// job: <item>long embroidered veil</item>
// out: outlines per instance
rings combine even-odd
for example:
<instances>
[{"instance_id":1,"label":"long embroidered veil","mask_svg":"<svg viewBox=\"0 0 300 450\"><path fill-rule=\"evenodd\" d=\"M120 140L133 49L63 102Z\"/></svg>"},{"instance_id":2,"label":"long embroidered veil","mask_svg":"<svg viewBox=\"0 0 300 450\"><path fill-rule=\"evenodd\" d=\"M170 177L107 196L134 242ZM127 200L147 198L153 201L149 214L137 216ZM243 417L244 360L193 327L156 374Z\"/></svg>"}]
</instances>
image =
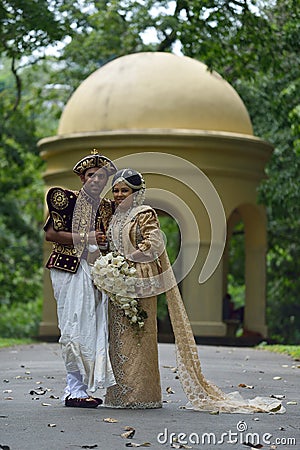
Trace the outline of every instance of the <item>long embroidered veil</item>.
<instances>
[{"instance_id":1,"label":"long embroidered veil","mask_svg":"<svg viewBox=\"0 0 300 450\"><path fill-rule=\"evenodd\" d=\"M187 313L178 288L175 283L175 279L166 251L160 257L162 273L167 286L173 286L166 293L168 309L175 339L176 357L178 373L181 384L190 404L188 407L195 410L214 411L225 413L252 413L257 412L280 413L284 413L285 409L279 400L266 397L259 397L249 400L244 399L238 392L227 394L214 384L206 380L202 372L197 348Z\"/></svg>"}]
</instances>

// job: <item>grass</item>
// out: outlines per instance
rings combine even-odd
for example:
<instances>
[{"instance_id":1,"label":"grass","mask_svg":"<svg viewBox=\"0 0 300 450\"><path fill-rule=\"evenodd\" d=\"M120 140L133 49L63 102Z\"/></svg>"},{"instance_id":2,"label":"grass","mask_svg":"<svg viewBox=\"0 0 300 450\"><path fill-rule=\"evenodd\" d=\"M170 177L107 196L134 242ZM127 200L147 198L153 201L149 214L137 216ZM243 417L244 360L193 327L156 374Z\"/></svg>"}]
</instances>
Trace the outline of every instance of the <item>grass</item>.
<instances>
[{"instance_id":1,"label":"grass","mask_svg":"<svg viewBox=\"0 0 300 450\"><path fill-rule=\"evenodd\" d=\"M283 354L287 354L291 356L294 359L298 361L300 360L300 345L291 345L273 344L269 344L263 343L257 346L258 349L268 350L269 351Z\"/></svg>"},{"instance_id":2,"label":"grass","mask_svg":"<svg viewBox=\"0 0 300 450\"><path fill-rule=\"evenodd\" d=\"M22 338L18 339L14 338L1 338L0 336L0 348L11 347L11 346L29 344L36 343L36 341L30 338Z\"/></svg>"}]
</instances>

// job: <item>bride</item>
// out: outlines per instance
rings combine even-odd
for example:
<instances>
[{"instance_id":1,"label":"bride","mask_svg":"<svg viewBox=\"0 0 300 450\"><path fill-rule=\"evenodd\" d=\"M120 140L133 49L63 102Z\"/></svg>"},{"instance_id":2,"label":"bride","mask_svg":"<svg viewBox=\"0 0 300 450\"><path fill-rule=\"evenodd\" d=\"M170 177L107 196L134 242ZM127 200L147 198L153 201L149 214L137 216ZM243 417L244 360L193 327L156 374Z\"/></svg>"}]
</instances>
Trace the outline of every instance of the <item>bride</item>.
<instances>
[{"instance_id":1,"label":"bride","mask_svg":"<svg viewBox=\"0 0 300 450\"><path fill-rule=\"evenodd\" d=\"M141 174L132 169L122 169L115 174L112 181L112 190L117 209L111 220L108 230L108 239L111 251L123 256L129 264L134 265L136 273L136 289L138 298L136 310L143 318L138 327L136 322L129 320L128 312L114 301L110 302L109 314L110 356L116 384L108 388L105 399L105 406L120 408L160 408L162 403L158 356L157 333L157 294L165 291L169 313L175 338L176 358L179 378L184 391L189 401L189 407L195 410L215 411L235 413L272 412L285 412L280 402L276 399L257 397L251 400L245 400L237 393L226 394L203 376L196 346L189 320L162 240L157 215L153 208L143 204L145 191L145 183ZM117 297L111 294L111 299Z\"/></svg>"}]
</instances>

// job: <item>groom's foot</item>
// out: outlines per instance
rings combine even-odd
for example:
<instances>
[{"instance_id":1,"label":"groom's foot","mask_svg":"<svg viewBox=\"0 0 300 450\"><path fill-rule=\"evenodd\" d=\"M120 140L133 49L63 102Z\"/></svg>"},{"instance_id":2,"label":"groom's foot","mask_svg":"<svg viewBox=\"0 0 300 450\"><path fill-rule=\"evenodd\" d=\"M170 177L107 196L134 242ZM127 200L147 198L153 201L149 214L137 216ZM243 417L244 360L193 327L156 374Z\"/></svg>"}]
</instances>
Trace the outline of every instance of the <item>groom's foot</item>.
<instances>
[{"instance_id":1,"label":"groom's foot","mask_svg":"<svg viewBox=\"0 0 300 450\"><path fill-rule=\"evenodd\" d=\"M83 398L71 398L68 396L65 400L65 406L68 407L90 408L97 408L100 403L101 405L102 401L103 400L99 399L96 399L91 397Z\"/></svg>"},{"instance_id":2,"label":"groom's foot","mask_svg":"<svg viewBox=\"0 0 300 450\"><path fill-rule=\"evenodd\" d=\"M89 397L92 399L96 401L97 401L98 405L101 405L103 402L104 401L100 398L93 397Z\"/></svg>"}]
</instances>

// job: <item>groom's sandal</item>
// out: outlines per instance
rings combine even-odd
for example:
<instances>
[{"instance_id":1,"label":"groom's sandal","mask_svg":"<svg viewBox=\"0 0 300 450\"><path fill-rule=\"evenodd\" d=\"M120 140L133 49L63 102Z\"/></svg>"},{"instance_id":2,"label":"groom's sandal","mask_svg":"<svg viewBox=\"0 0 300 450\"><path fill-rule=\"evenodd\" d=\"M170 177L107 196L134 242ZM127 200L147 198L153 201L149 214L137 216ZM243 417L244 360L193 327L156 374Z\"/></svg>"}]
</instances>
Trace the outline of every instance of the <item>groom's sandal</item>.
<instances>
[{"instance_id":1,"label":"groom's sandal","mask_svg":"<svg viewBox=\"0 0 300 450\"><path fill-rule=\"evenodd\" d=\"M102 401L103 400L99 399L96 399L91 397L85 398L71 398L68 396L65 400L65 406L68 407L90 408L97 408L100 403L101 405Z\"/></svg>"}]
</instances>

